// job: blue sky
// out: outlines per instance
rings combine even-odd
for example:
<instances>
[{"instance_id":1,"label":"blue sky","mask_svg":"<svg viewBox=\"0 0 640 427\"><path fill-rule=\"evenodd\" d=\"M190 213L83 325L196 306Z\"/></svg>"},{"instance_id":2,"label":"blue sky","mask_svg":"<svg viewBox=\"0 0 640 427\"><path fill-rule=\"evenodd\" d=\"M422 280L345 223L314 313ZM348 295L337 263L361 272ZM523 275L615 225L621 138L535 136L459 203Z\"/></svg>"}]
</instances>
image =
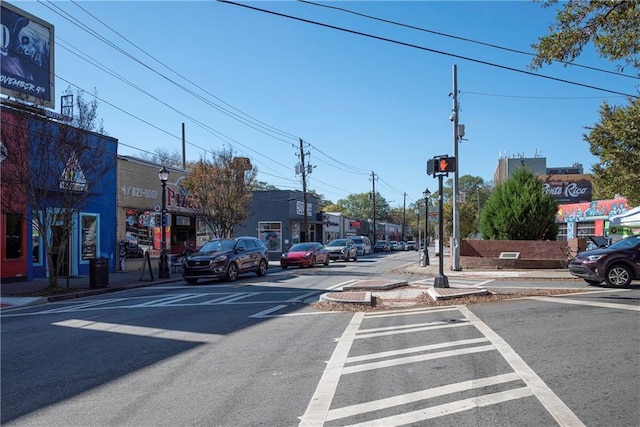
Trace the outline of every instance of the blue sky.
<instances>
[{"instance_id":1,"label":"blue sky","mask_svg":"<svg viewBox=\"0 0 640 427\"><path fill-rule=\"evenodd\" d=\"M258 179L285 189L302 189L300 176L294 173L299 159L299 137L305 141L306 161L315 167L308 177L308 187L334 202L351 194L372 191L372 172L376 172L376 190L394 207L419 201L426 186L437 191L437 180L426 175L426 161L436 155L454 155L451 121L453 66L457 67L460 119L467 133L458 147L459 175L474 175L491 181L500 156L546 157L549 168L582 163L587 173L595 161L582 135L599 120L598 110L604 99L614 104L626 103L623 96L502 68L529 71L530 56L439 35L435 32L527 52L555 19L554 11L528 1L499 1L329 2L321 3L429 30L418 31L332 9L291 1L264 1L243 4L421 47L410 47L215 1L12 1L17 6L53 24L56 32L56 104L59 111L59 97L70 84L87 92L97 91L106 132L120 141L119 154L129 155L161 148L182 153L181 124L185 122L188 161L230 145L238 155L250 157L259 170ZM637 94L638 80L572 66L552 65L533 73L628 94ZM589 46L576 63L615 72L616 64L600 59Z\"/></svg>"}]
</instances>

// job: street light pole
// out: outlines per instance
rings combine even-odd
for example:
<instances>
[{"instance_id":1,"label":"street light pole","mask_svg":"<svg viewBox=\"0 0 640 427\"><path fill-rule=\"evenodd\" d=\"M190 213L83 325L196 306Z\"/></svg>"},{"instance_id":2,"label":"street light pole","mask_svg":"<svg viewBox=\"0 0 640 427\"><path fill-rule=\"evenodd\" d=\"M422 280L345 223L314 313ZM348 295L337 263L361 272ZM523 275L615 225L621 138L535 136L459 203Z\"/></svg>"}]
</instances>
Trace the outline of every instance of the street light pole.
<instances>
[{"instance_id":1,"label":"street light pole","mask_svg":"<svg viewBox=\"0 0 640 427\"><path fill-rule=\"evenodd\" d=\"M422 260L422 267L430 265L430 262L428 252L428 231L429 209L429 198L431 194L427 187L423 193L425 201L425 222L424 241L425 239L424 250Z\"/></svg>"},{"instance_id":2,"label":"street light pole","mask_svg":"<svg viewBox=\"0 0 640 427\"><path fill-rule=\"evenodd\" d=\"M161 248L159 264L159 278L166 278L170 277L170 272L168 264L168 259L166 251L166 222L167 218L166 193L166 186L170 172L163 165L158 174L162 187L162 195L161 199L162 203L161 234Z\"/></svg>"}]
</instances>

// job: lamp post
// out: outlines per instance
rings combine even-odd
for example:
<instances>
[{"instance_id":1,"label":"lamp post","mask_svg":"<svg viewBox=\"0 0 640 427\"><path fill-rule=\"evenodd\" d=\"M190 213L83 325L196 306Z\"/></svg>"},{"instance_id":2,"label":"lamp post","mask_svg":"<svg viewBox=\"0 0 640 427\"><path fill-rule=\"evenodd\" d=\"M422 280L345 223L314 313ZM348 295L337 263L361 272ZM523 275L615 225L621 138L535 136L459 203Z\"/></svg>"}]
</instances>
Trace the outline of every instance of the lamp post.
<instances>
[{"instance_id":1,"label":"lamp post","mask_svg":"<svg viewBox=\"0 0 640 427\"><path fill-rule=\"evenodd\" d=\"M162 195L161 202L162 200L161 237L161 248L159 264L159 278L166 278L170 277L170 272L168 264L168 260L166 250L166 217L167 213L166 198L166 186L170 172L163 165L158 174L162 187Z\"/></svg>"},{"instance_id":2,"label":"lamp post","mask_svg":"<svg viewBox=\"0 0 640 427\"><path fill-rule=\"evenodd\" d=\"M418 205L417 204L414 212L415 212L417 219L417 220L416 228L418 232L417 241L418 247L419 249L420 241L420 209ZM421 261L420 256L419 257L419 266Z\"/></svg>"},{"instance_id":3,"label":"lamp post","mask_svg":"<svg viewBox=\"0 0 640 427\"><path fill-rule=\"evenodd\" d=\"M425 239L424 250L422 260L422 267L430 265L430 262L428 252L428 231L429 209L429 198L431 194L427 187L423 193L425 201L425 224L424 241Z\"/></svg>"}]
</instances>

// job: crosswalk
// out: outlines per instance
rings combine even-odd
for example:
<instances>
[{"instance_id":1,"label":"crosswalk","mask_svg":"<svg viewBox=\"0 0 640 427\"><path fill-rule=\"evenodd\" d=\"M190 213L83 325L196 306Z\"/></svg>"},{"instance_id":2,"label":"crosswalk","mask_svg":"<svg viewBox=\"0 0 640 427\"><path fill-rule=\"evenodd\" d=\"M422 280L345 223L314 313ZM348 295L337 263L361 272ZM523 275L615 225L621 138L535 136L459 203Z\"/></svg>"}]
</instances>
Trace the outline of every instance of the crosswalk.
<instances>
[{"instance_id":1,"label":"crosswalk","mask_svg":"<svg viewBox=\"0 0 640 427\"><path fill-rule=\"evenodd\" d=\"M535 417L544 425L553 424L553 419L558 425L581 426L582 422L572 412L505 342L464 306L356 313L340 338L305 412L300 418L300 426L388 426L418 424L436 420L444 425L476 425L485 410L487 420L493 419L492 424L522 425L522 420L515 419L514 411L503 410L502 406L522 402L528 408L535 408Z\"/></svg>"}]
</instances>

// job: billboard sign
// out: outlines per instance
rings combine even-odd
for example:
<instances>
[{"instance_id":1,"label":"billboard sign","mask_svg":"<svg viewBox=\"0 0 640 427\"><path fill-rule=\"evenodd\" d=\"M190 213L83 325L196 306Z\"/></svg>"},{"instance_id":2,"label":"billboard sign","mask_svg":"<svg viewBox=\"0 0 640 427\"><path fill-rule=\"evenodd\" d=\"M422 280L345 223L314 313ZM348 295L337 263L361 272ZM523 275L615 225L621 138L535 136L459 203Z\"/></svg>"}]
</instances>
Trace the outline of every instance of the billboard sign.
<instances>
[{"instance_id":1,"label":"billboard sign","mask_svg":"<svg viewBox=\"0 0 640 427\"><path fill-rule=\"evenodd\" d=\"M51 108L55 108L54 77L54 29L53 25L3 1L1 5L0 45L1 65L0 88L1 93L36 104Z\"/></svg>"},{"instance_id":2,"label":"billboard sign","mask_svg":"<svg viewBox=\"0 0 640 427\"><path fill-rule=\"evenodd\" d=\"M592 199L592 187L591 178L587 175L547 175L542 177L543 183L543 191L558 202L563 204L572 203L590 202Z\"/></svg>"}]
</instances>

